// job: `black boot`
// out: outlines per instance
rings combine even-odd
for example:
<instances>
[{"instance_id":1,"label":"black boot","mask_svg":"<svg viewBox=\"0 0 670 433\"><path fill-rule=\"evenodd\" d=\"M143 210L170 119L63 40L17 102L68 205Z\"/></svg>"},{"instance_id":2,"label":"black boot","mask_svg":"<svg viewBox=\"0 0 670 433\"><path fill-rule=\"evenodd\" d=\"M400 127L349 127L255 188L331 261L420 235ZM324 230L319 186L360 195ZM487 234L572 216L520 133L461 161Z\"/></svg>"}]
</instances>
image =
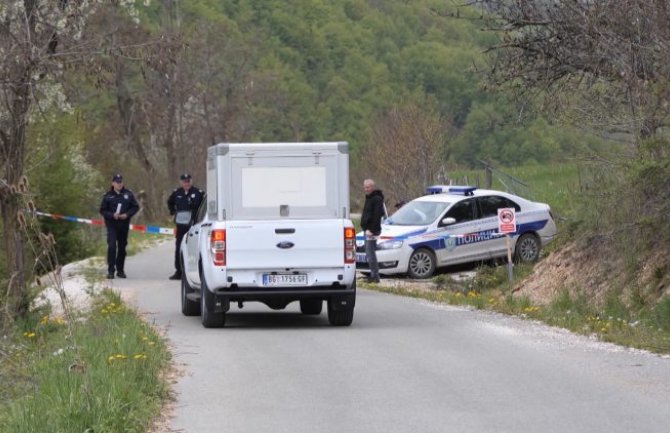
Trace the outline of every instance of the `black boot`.
<instances>
[{"instance_id":1,"label":"black boot","mask_svg":"<svg viewBox=\"0 0 670 433\"><path fill-rule=\"evenodd\" d=\"M179 280L181 279L182 275L181 271L175 271L175 273L168 278L171 280Z\"/></svg>"}]
</instances>

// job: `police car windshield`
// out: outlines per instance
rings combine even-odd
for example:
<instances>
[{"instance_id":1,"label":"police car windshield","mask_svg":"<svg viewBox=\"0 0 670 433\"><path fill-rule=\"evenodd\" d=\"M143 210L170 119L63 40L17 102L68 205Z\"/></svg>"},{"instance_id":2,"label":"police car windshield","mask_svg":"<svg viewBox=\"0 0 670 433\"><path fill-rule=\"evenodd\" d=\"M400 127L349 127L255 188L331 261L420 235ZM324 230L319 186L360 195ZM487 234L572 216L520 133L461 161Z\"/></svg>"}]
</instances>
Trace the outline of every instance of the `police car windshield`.
<instances>
[{"instance_id":1,"label":"police car windshield","mask_svg":"<svg viewBox=\"0 0 670 433\"><path fill-rule=\"evenodd\" d=\"M422 201L415 200L403 206L387 220L387 224L400 225L426 225L430 224L443 214L444 210L452 203L446 202Z\"/></svg>"}]
</instances>

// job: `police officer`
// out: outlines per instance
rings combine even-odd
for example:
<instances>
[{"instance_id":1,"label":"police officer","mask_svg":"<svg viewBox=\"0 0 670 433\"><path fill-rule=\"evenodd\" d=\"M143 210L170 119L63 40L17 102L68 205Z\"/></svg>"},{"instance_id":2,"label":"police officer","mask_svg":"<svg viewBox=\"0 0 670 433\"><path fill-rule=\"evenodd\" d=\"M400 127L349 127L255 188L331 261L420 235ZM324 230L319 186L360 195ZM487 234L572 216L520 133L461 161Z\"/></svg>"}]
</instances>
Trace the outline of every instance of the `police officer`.
<instances>
[{"instance_id":1,"label":"police officer","mask_svg":"<svg viewBox=\"0 0 670 433\"><path fill-rule=\"evenodd\" d=\"M182 271L180 256L180 248L183 237L188 232L189 228L194 222L195 215L204 197L204 191L196 187L192 186L192 175L185 173L180 176L180 183L181 187L174 190L168 199L167 204L170 213L174 218L176 226L175 273L168 278L172 280L177 280L181 279Z\"/></svg>"},{"instance_id":2,"label":"police officer","mask_svg":"<svg viewBox=\"0 0 670 433\"><path fill-rule=\"evenodd\" d=\"M104 218L107 231L107 241L108 245L107 256L108 272L107 279L113 279L116 270L116 275L120 278L126 278L124 268L126 253L126 248L130 223L130 219L138 212L140 207L131 191L125 188L121 174L115 174L112 178L112 184L110 190L103 195L100 207L100 213Z\"/></svg>"}]
</instances>

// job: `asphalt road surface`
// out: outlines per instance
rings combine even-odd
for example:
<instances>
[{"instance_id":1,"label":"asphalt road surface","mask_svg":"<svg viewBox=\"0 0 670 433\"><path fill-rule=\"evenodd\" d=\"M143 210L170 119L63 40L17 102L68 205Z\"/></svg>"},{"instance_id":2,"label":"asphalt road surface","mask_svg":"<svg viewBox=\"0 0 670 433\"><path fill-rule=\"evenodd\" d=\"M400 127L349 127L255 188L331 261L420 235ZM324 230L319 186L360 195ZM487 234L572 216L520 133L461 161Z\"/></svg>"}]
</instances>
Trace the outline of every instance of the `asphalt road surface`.
<instances>
[{"instance_id":1,"label":"asphalt road surface","mask_svg":"<svg viewBox=\"0 0 670 433\"><path fill-rule=\"evenodd\" d=\"M296 304L276 312L261 304L249 303L241 310L232 305L225 329L203 329L198 317L183 317L180 310L179 282L166 279L173 271L173 243L166 243L127 259L128 280L115 279L112 283L157 325L166 329L177 362L186 370L176 385L177 400L169 430L190 433L229 432L312 432L424 432L585 432L670 432L670 359L599 342L525 320L484 312L433 304L423 301L359 289L354 321L351 327L329 327L325 311L319 316L302 316Z\"/></svg>"}]
</instances>

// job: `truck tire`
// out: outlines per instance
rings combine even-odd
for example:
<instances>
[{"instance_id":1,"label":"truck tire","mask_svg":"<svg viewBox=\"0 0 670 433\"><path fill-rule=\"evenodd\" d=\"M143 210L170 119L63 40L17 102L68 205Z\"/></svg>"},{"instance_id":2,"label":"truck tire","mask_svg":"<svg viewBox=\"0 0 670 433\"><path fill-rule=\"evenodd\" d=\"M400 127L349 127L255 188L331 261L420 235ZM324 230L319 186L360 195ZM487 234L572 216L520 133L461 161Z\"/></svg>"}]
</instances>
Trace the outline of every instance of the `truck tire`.
<instances>
[{"instance_id":1,"label":"truck tire","mask_svg":"<svg viewBox=\"0 0 670 433\"><path fill-rule=\"evenodd\" d=\"M195 292L188 282L186 278L185 272L182 272L181 283L181 302L182 314L185 316L199 316L201 313L201 306L199 302L190 299L186 296Z\"/></svg>"},{"instance_id":2,"label":"truck tire","mask_svg":"<svg viewBox=\"0 0 670 433\"><path fill-rule=\"evenodd\" d=\"M335 310L332 305L332 301L330 299L328 302L328 318L330 325L335 326L350 326L353 320L354 312L354 308L349 309L345 310Z\"/></svg>"},{"instance_id":3,"label":"truck tire","mask_svg":"<svg viewBox=\"0 0 670 433\"><path fill-rule=\"evenodd\" d=\"M213 313L214 308L215 298L214 294L210 292L203 274L200 272L201 284L201 295L200 299L201 311L201 319L202 325L206 328L217 328L225 326L225 313Z\"/></svg>"},{"instance_id":4,"label":"truck tire","mask_svg":"<svg viewBox=\"0 0 670 433\"><path fill-rule=\"evenodd\" d=\"M300 309L302 314L309 315L317 315L321 314L323 305L323 301L320 299L305 299L300 301Z\"/></svg>"}]
</instances>

